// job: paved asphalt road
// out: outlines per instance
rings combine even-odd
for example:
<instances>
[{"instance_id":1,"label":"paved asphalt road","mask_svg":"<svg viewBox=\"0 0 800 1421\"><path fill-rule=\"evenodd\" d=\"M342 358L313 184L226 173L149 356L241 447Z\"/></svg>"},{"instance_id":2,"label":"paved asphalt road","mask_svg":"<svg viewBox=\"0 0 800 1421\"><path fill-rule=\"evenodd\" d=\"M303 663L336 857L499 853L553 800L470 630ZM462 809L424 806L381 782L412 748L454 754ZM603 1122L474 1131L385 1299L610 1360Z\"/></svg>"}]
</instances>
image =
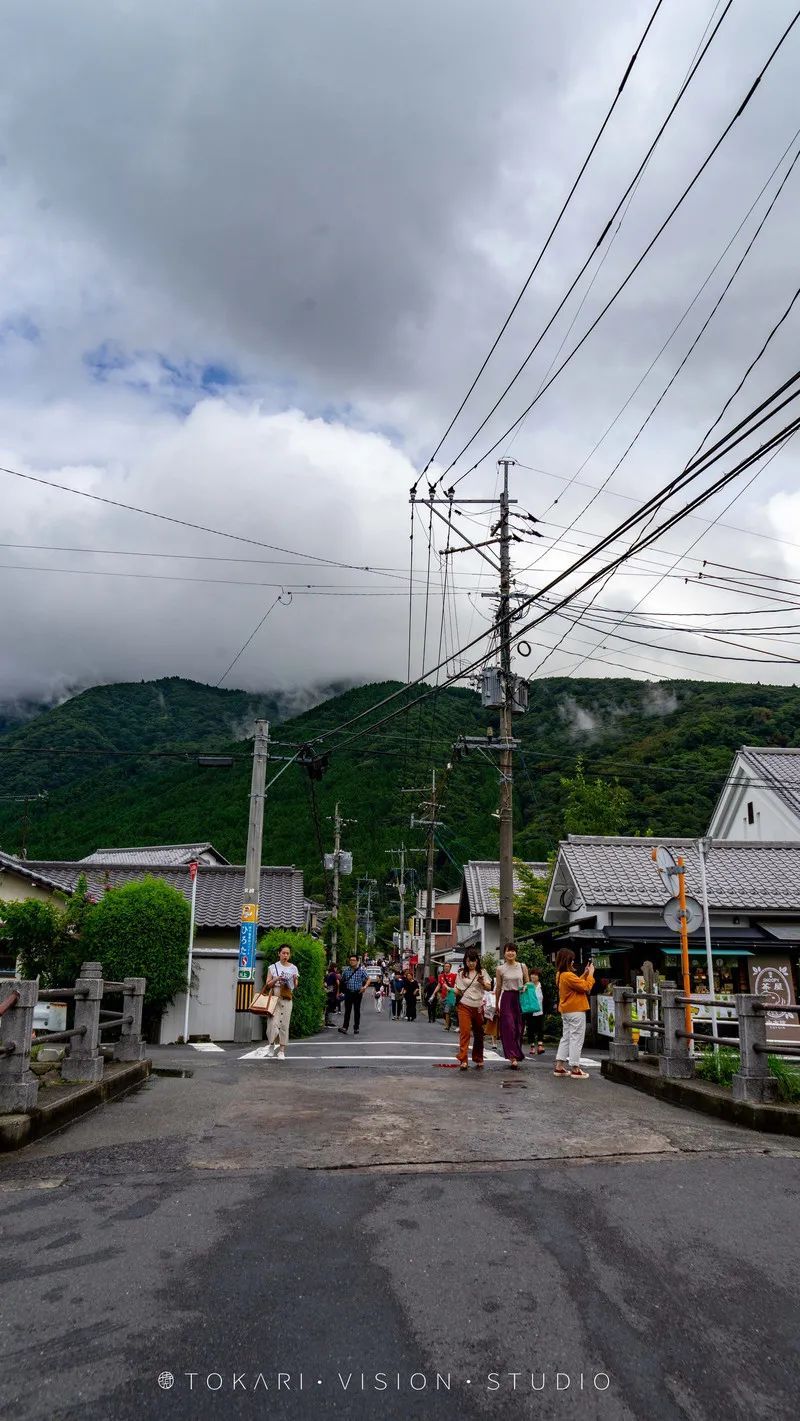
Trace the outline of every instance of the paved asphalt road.
<instances>
[{"instance_id":1,"label":"paved asphalt road","mask_svg":"<svg viewBox=\"0 0 800 1421\"><path fill-rule=\"evenodd\" d=\"M286 1063L245 1059L242 1047L207 1053L176 1047L154 1052L156 1069L194 1074L156 1076L146 1088L13 1157L0 1158L2 1414L19 1421L204 1418L379 1418L586 1417L606 1421L796 1417L798 1410L799 1155L795 1145L681 1112L593 1076L584 1082L554 1080L551 1054L525 1066L518 1084L503 1063L464 1076L427 1058L452 1057L455 1042L438 1027L375 1018L370 1005L359 1041L333 1033L291 1047Z\"/></svg>"}]
</instances>

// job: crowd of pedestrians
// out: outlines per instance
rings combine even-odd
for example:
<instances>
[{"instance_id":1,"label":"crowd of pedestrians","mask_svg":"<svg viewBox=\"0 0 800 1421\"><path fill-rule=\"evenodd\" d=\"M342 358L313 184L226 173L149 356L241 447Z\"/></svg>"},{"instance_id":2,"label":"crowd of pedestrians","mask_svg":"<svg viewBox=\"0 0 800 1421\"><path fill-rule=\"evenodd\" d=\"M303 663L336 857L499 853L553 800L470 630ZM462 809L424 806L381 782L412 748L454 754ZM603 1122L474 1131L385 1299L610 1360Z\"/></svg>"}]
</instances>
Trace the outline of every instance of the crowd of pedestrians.
<instances>
[{"instance_id":1,"label":"crowd of pedestrians","mask_svg":"<svg viewBox=\"0 0 800 1421\"><path fill-rule=\"evenodd\" d=\"M499 1046L511 1070L518 1070L527 1053L531 1059L545 1053L544 1028L548 1007L561 1015L562 1029L552 1074L587 1079L581 1063L589 999L595 981L591 961L580 974L575 969L575 955L571 948L561 948L555 959L556 1000L547 1003L540 973L519 960L515 943L507 943L493 981L482 965L478 948L468 947L457 972L448 961L421 983L413 970L381 966L368 972L355 954L341 972L332 963L325 977L326 999L325 1026L334 1026L333 1017L344 1011L340 1034L360 1035L363 997L371 987L375 1011L381 1013L387 1003L393 1021L416 1021L418 1004L423 1002L431 1025L441 1017L446 1031L458 1026L457 1062L461 1071L469 1070L470 1048L473 1067L483 1068L486 1038ZM283 1060L288 1033L292 996L297 983L297 969L289 962L290 950L283 947L278 961L268 970L267 986L280 994L280 1004L267 1026L271 1052Z\"/></svg>"}]
</instances>

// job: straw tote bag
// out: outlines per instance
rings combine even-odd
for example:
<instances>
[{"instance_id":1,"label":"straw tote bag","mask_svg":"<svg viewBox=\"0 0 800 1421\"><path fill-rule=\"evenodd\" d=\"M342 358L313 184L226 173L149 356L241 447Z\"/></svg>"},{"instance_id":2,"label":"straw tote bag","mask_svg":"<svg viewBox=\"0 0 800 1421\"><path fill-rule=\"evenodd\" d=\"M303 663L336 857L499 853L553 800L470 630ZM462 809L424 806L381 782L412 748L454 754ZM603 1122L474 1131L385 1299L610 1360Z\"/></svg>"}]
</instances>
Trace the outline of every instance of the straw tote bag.
<instances>
[{"instance_id":1,"label":"straw tote bag","mask_svg":"<svg viewBox=\"0 0 800 1421\"><path fill-rule=\"evenodd\" d=\"M280 1000L278 992L273 990L269 991L265 988L255 995L249 1007L249 1012L258 1016L272 1016Z\"/></svg>"}]
</instances>

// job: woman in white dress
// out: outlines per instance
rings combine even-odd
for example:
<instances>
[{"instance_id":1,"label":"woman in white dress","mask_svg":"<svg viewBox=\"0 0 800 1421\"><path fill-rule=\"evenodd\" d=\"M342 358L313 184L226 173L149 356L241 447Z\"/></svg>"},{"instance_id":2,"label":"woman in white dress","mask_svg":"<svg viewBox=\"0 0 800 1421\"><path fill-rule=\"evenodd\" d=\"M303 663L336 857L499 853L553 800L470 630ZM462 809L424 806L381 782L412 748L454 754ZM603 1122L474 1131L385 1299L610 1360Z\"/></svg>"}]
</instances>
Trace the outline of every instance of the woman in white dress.
<instances>
[{"instance_id":1,"label":"woman in white dress","mask_svg":"<svg viewBox=\"0 0 800 1421\"><path fill-rule=\"evenodd\" d=\"M269 989L277 991L279 999L273 1013L268 1017L267 1032L268 1046L266 1056L285 1060L285 1048L288 1043L289 1029L293 1000L299 977L298 968L290 961L291 949L287 943L280 947L278 960L269 967L265 986Z\"/></svg>"}]
</instances>

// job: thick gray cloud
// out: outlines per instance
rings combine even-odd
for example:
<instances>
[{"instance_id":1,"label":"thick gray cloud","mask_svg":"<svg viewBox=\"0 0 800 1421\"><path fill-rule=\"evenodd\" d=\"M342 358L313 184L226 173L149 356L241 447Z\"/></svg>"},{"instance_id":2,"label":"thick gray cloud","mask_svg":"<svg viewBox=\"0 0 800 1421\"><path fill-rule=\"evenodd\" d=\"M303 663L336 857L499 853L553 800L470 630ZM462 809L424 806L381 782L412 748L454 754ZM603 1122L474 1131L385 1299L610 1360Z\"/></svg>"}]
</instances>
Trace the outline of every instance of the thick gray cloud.
<instances>
[{"instance_id":1,"label":"thick gray cloud","mask_svg":"<svg viewBox=\"0 0 800 1421\"><path fill-rule=\"evenodd\" d=\"M366 0L238 0L8 2L2 16L2 288L0 296L0 455L3 463L123 500L346 562L406 566L408 488L466 387L554 217L652 5L459 0L377 6ZM564 487L622 407L743 217L800 122L794 82L800 36L793 35L720 154L614 310L511 441L513 456L560 479L519 469L514 489L552 535L578 517L568 548L614 521L690 455L795 287L799 179L793 174L753 253L690 363L608 490L581 516L590 491ZM21 610L0 633L0 675L8 693L173 671L214 680L257 619L270 590L28 571L31 566L243 578L248 568L15 550L0 551L2 598ZM533 396L566 336L565 354L623 277L741 100L793 11L788 0L733 8L617 230L502 409L458 468L467 467ZM682 81L710 16L688 0L665 4L589 175L493 363L443 453L452 456L486 413L600 231ZM402 674L406 664L403 596L301 597L290 608L278 608L233 678L246 686ZM6 542L247 556L247 549L0 477ZM787 450L724 519L769 536L758 538L715 527L695 555L793 572L800 535L796 460ZM596 485L609 474L710 310L776 186L786 164L667 351L578 477ZM743 410L793 367L794 325L789 321L733 410ZM390 579L271 566L254 571L265 581L340 581L349 593L402 588ZM721 608L734 603L672 580L653 595L652 608ZM602 594L606 605L632 605L654 578L641 563ZM581 630L546 667L567 670L599 634ZM705 526L691 521L665 538L666 548L682 553ZM676 652L642 657L641 666L703 668ZM482 625L461 593L458 637ZM459 560L459 585L477 584L479 561ZM545 556L530 578L567 560L564 546ZM493 460L469 481L471 491L493 485Z\"/></svg>"}]
</instances>

